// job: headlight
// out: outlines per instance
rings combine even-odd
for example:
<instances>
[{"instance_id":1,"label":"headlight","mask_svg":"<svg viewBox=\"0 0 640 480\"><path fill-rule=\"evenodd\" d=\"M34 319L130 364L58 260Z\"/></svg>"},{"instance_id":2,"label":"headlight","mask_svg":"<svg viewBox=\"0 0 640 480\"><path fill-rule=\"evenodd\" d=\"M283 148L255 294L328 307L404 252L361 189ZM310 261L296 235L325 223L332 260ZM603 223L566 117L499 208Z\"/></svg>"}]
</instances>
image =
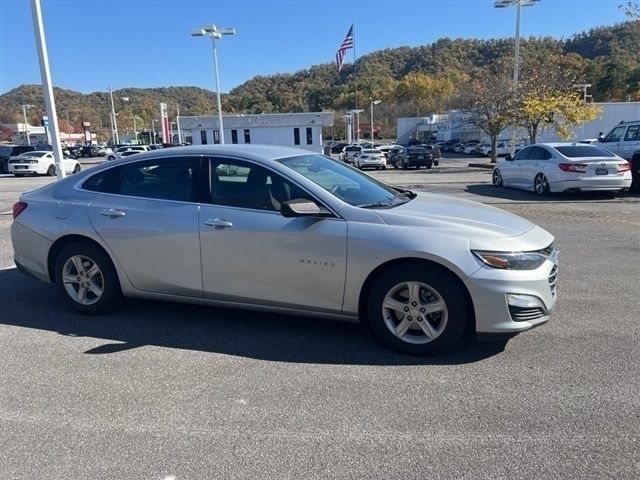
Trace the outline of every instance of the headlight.
<instances>
[{"instance_id":1,"label":"headlight","mask_svg":"<svg viewBox=\"0 0 640 480\"><path fill-rule=\"evenodd\" d=\"M548 257L537 252L504 252L484 251L472 250L472 253L485 264L494 268L514 270L533 270L539 267L546 261Z\"/></svg>"}]
</instances>

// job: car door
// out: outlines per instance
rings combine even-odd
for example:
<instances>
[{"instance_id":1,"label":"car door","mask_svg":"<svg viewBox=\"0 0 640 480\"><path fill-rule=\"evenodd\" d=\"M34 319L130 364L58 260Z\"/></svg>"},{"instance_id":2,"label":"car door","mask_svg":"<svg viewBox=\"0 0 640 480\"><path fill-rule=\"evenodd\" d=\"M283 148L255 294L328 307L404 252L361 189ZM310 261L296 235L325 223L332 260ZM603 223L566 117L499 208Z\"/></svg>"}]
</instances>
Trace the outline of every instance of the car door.
<instances>
[{"instance_id":1,"label":"car door","mask_svg":"<svg viewBox=\"0 0 640 480\"><path fill-rule=\"evenodd\" d=\"M124 271L134 288L145 291L185 296L202 297L202 282L200 262L200 248L198 232L198 216L197 189L201 158L197 157L168 157L132 162L103 171L85 181L82 188L96 192L96 196L89 206L89 216L93 227Z\"/></svg>"},{"instance_id":2,"label":"car door","mask_svg":"<svg viewBox=\"0 0 640 480\"><path fill-rule=\"evenodd\" d=\"M619 125L612 130L599 144L604 148L619 156L623 156L622 145L624 139L626 134L627 129L627 125Z\"/></svg>"},{"instance_id":3,"label":"car door","mask_svg":"<svg viewBox=\"0 0 640 480\"><path fill-rule=\"evenodd\" d=\"M297 198L312 198L309 194L278 174L254 163L235 159L211 158L210 169L212 195L210 204L201 206L198 223L200 234L204 295L212 299L339 312L342 308L346 268L347 226L345 221L337 216L326 218L285 218L278 210L282 202Z\"/></svg>"},{"instance_id":4,"label":"car door","mask_svg":"<svg viewBox=\"0 0 640 480\"><path fill-rule=\"evenodd\" d=\"M503 160L500 164L500 172L505 186L521 186L522 183L520 170L523 166L523 164L529 153L529 149L527 148L517 153L511 160Z\"/></svg>"},{"instance_id":5,"label":"car door","mask_svg":"<svg viewBox=\"0 0 640 480\"><path fill-rule=\"evenodd\" d=\"M535 178L539 172L545 174L549 161L552 157L551 153L543 147L537 146L528 147L529 151L525 159L523 158L519 163L519 176L518 183L522 188L533 189Z\"/></svg>"},{"instance_id":6,"label":"car door","mask_svg":"<svg viewBox=\"0 0 640 480\"><path fill-rule=\"evenodd\" d=\"M631 125L629 126L621 143L621 152L620 156L628 160L631 160L635 152L640 151L640 124L636 125Z\"/></svg>"}]
</instances>

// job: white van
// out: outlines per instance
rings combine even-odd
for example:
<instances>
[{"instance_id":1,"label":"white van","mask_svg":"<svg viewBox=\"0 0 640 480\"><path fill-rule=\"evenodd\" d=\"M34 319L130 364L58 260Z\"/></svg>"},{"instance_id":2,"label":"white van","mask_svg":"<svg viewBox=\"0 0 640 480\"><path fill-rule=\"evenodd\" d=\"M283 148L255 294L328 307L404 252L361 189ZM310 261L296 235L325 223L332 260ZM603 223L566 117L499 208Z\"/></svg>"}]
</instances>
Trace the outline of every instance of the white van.
<instances>
[{"instance_id":1,"label":"white van","mask_svg":"<svg viewBox=\"0 0 640 480\"><path fill-rule=\"evenodd\" d=\"M640 120L634 121L622 122L614 127L608 134L598 141L597 145L602 147L623 158L630 161L635 153L640 151Z\"/></svg>"}]
</instances>

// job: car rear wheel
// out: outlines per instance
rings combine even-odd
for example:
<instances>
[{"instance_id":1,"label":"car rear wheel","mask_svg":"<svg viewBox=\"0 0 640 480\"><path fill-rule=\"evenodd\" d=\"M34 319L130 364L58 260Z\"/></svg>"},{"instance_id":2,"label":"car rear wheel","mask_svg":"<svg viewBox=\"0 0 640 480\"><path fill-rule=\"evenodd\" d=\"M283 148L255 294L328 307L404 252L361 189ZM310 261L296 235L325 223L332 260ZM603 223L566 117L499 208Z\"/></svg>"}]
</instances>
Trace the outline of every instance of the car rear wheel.
<instances>
[{"instance_id":1,"label":"car rear wheel","mask_svg":"<svg viewBox=\"0 0 640 480\"><path fill-rule=\"evenodd\" d=\"M548 195L550 190L548 182L545 176L541 173L536 176L534 183L534 190L536 194L540 196L544 196Z\"/></svg>"},{"instance_id":2,"label":"car rear wheel","mask_svg":"<svg viewBox=\"0 0 640 480\"><path fill-rule=\"evenodd\" d=\"M503 180L501 174L499 170L495 169L493 172L492 177L492 181L493 185L500 187L503 186Z\"/></svg>"},{"instance_id":3,"label":"car rear wheel","mask_svg":"<svg viewBox=\"0 0 640 480\"><path fill-rule=\"evenodd\" d=\"M56 168L54 164L51 164L47 170L46 175L51 176L55 176L56 174Z\"/></svg>"},{"instance_id":4,"label":"car rear wheel","mask_svg":"<svg viewBox=\"0 0 640 480\"><path fill-rule=\"evenodd\" d=\"M468 309L465 295L453 275L439 268L422 265L418 267L399 267L387 272L375 281L371 291L368 303L368 313L369 325L376 336L384 343L401 352L414 355L430 355L450 349L459 341L464 332L468 316Z\"/></svg>"},{"instance_id":5,"label":"car rear wheel","mask_svg":"<svg viewBox=\"0 0 640 480\"><path fill-rule=\"evenodd\" d=\"M67 303L77 311L87 314L101 314L112 310L121 299L121 292L116 270L106 253L98 247L87 243L72 243L63 249L56 259L55 270L56 287Z\"/></svg>"},{"instance_id":6,"label":"car rear wheel","mask_svg":"<svg viewBox=\"0 0 640 480\"><path fill-rule=\"evenodd\" d=\"M408 168L408 164L405 162L403 162L402 167L405 170L409 169Z\"/></svg>"},{"instance_id":7,"label":"car rear wheel","mask_svg":"<svg viewBox=\"0 0 640 480\"><path fill-rule=\"evenodd\" d=\"M74 174L80 172L81 170L81 168L79 164L77 164L74 168L73 172Z\"/></svg>"}]
</instances>

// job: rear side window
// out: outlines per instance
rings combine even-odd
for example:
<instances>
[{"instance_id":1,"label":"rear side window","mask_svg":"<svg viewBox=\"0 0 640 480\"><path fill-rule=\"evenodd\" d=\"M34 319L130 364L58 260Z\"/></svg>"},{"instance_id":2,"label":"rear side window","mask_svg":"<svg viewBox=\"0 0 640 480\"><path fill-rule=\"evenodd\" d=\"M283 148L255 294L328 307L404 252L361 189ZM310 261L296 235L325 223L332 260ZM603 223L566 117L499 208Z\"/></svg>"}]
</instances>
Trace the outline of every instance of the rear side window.
<instances>
[{"instance_id":1,"label":"rear side window","mask_svg":"<svg viewBox=\"0 0 640 480\"><path fill-rule=\"evenodd\" d=\"M84 189L97 192L124 195L134 197L180 201L191 201L198 196L196 183L200 162L199 158L170 158L136 162L109 169L92 176L82 185Z\"/></svg>"}]
</instances>

